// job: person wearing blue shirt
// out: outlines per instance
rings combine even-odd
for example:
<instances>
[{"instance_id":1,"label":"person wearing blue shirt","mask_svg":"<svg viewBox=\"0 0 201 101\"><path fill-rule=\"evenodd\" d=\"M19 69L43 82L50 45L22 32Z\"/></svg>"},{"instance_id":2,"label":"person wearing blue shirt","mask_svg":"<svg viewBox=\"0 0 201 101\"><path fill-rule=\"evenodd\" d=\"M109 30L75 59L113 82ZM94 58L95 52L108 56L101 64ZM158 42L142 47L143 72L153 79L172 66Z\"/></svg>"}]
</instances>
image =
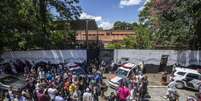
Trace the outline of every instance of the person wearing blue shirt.
<instances>
[{"instance_id":1,"label":"person wearing blue shirt","mask_svg":"<svg viewBox=\"0 0 201 101\"><path fill-rule=\"evenodd\" d=\"M53 80L54 79L52 74L48 71L47 76L47 80L50 81L48 80Z\"/></svg>"}]
</instances>

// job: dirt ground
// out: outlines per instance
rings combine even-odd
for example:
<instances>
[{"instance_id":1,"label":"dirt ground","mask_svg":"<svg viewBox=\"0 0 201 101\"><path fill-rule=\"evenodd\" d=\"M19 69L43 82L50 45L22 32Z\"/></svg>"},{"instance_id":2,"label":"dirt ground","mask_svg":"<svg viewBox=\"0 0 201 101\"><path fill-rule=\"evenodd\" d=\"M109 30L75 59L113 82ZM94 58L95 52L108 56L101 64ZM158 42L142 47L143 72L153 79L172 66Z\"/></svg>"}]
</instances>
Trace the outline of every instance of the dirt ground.
<instances>
[{"instance_id":1,"label":"dirt ground","mask_svg":"<svg viewBox=\"0 0 201 101\"><path fill-rule=\"evenodd\" d=\"M149 85L154 86L162 86L160 82L160 81L162 74L163 73L153 73L155 74L151 73L153 74L150 73L148 74L146 74L148 78L149 84Z\"/></svg>"}]
</instances>

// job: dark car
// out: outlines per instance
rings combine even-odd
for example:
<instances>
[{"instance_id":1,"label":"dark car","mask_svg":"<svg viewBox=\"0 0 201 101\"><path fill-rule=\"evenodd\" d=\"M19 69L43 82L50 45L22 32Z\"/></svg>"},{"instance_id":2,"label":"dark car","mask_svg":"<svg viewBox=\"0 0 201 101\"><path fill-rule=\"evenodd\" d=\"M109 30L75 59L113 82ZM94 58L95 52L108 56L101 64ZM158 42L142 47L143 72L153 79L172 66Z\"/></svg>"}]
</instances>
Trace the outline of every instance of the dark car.
<instances>
[{"instance_id":1,"label":"dark car","mask_svg":"<svg viewBox=\"0 0 201 101\"><path fill-rule=\"evenodd\" d=\"M190 65L185 68L194 69L201 69L201 65Z\"/></svg>"},{"instance_id":2,"label":"dark car","mask_svg":"<svg viewBox=\"0 0 201 101\"><path fill-rule=\"evenodd\" d=\"M9 90L10 87L12 87L12 89L16 91L19 90L23 89L26 85L26 82L23 80L16 77L17 76L8 75L2 76L1 74L0 79L0 90Z\"/></svg>"},{"instance_id":3,"label":"dark car","mask_svg":"<svg viewBox=\"0 0 201 101\"><path fill-rule=\"evenodd\" d=\"M64 67L67 67L72 74L75 75L84 77L88 77L90 79L94 78L94 75L91 75L86 72L79 64L71 63L66 64Z\"/></svg>"},{"instance_id":4,"label":"dark car","mask_svg":"<svg viewBox=\"0 0 201 101\"><path fill-rule=\"evenodd\" d=\"M86 75L86 73L82 68L78 66L79 67L73 67L68 69L72 72L73 75Z\"/></svg>"},{"instance_id":5,"label":"dark car","mask_svg":"<svg viewBox=\"0 0 201 101\"><path fill-rule=\"evenodd\" d=\"M86 75L87 73L83 70L85 69L81 68L82 67L78 64L74 63L69 63L63 66L67 68L70 70L73 75Z\"/></svg>"}]
</instances>

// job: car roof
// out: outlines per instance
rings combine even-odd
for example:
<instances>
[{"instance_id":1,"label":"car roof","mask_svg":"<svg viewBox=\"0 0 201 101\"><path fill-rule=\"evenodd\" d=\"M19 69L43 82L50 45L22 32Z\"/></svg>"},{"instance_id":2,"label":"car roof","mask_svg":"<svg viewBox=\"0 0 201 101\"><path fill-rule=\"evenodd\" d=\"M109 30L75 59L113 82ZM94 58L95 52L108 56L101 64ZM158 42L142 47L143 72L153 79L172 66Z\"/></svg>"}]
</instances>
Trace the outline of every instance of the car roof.
<instances>
[{"instance_id":1,"label":"car roof","mask_svg":"<svg viewBox=\"0 0 201 101\"><path fill-rule=\"evenodd\" d=\"M118 68L126 71L129 71L133 69L122 67L120 67Z\"/></svg>"},{"instance_id":2,"label":"car roof","mask_svg":"<svg viewBox=\"0 0 201 101\"><path fill-rule=\"evenodd\" d=\"M133 69L136 65L132 63L126 63L121 66L121 67L129 69Z\"/></svg>"},{"instance_id":3,"label":"car roof","mask_svg":"<svg viewBox=\"0 0 201 101\"><path fill-rule=\"evenodd\" d=\"M190 69L186 68L175 68L177 72L181 72L192 73L201 75L197 70Z\"/></svg>"},{"instance_id":4,"label":"car roof","mask_svg":"<svg viewBox=\"0 0 201 101\"><path fill-rule=\"evenodd\" d=\"M69 70L73 70L82 69L82 68L78 66L79 67L73 67L69 68Z\"/></svg>"}]
</instances>

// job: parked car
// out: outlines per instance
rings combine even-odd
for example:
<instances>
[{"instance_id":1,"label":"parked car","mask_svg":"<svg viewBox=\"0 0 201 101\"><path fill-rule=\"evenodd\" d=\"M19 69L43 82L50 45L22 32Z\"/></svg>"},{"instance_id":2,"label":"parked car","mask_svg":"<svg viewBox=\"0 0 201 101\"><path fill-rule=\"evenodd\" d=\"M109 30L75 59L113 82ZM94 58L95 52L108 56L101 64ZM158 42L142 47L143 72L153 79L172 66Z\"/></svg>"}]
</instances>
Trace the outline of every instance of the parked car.
<instances>
[{"instance_id":1,"label":"parked car","mask_svg":"<svg viewBox=\"0 0 201 101\"><path fill-rule=\"evenodd\" d=\"M70 70L72 74L75 75L83 75L81 76L86 75L88 74L83 70L85 69L81 68L81 66L75 63L69 63L63 66L67 68L68 68L69 72Z\"/></svg>"},{"instance_id":2,"label":"parked car","mask_svg":"<svg viewBox=\"0 0 201 101\"><path fill-rule=\"evenodd\" d=\"M176 67L184 68L197 70L201 69L201 65L199 65L191 64L187 66L183 66L179 64L174 64L175 68Z\"/></svg>"},{"instance_id":3,"label":"parked car","mask_svg":"<svg viewBox=\"0 0 201 101\"><path fill-rule=\"evenodd\" d=\"M19 90L23 89L26 85L26 81L23 80L16 77L17 76L9 75L1 75L0 78L0 90L9 90L10 87L12 87L12 89L16 91Z\"/></svg>"},{"instance_id":4,"label":"parked car","mask_svg":"<svg viewBox=\"0 0 201 101\"><path fill-rule=\"evenodd\" d=\"M119 85L122 79L129 77L131 74L135 72L135 68L137 68L137 65L136 65L132 63L126 63L124 64L118 68L114 75L113 75L109 78L108 82L110 86L110 87L115 88L119 87Z\"/></svg>"},{"instance_id":5,"label":"parked car","mask_svg":"<svg viewBox=\"0 0 201 101\"><path fill-rule=\"evenodd\" d=\"M180 89L184 88L187 87L185 88L190 88L196 90L198 90L199 86L201 86L201 74L196 70L184 68L175 68L174 77L173 79L176 81L176 87Z\"/></svg>"},{"instance_id":6,"label":"parked car","mask_svg":"<svg viewBox=\"0 0 201 101\"><path fill-rule=\"evenodd\" d=\"M196 69L201 69L201 66L199 65L190 65L185 68L193 69L198 70Z\"/></svg>"}]
</instances>

